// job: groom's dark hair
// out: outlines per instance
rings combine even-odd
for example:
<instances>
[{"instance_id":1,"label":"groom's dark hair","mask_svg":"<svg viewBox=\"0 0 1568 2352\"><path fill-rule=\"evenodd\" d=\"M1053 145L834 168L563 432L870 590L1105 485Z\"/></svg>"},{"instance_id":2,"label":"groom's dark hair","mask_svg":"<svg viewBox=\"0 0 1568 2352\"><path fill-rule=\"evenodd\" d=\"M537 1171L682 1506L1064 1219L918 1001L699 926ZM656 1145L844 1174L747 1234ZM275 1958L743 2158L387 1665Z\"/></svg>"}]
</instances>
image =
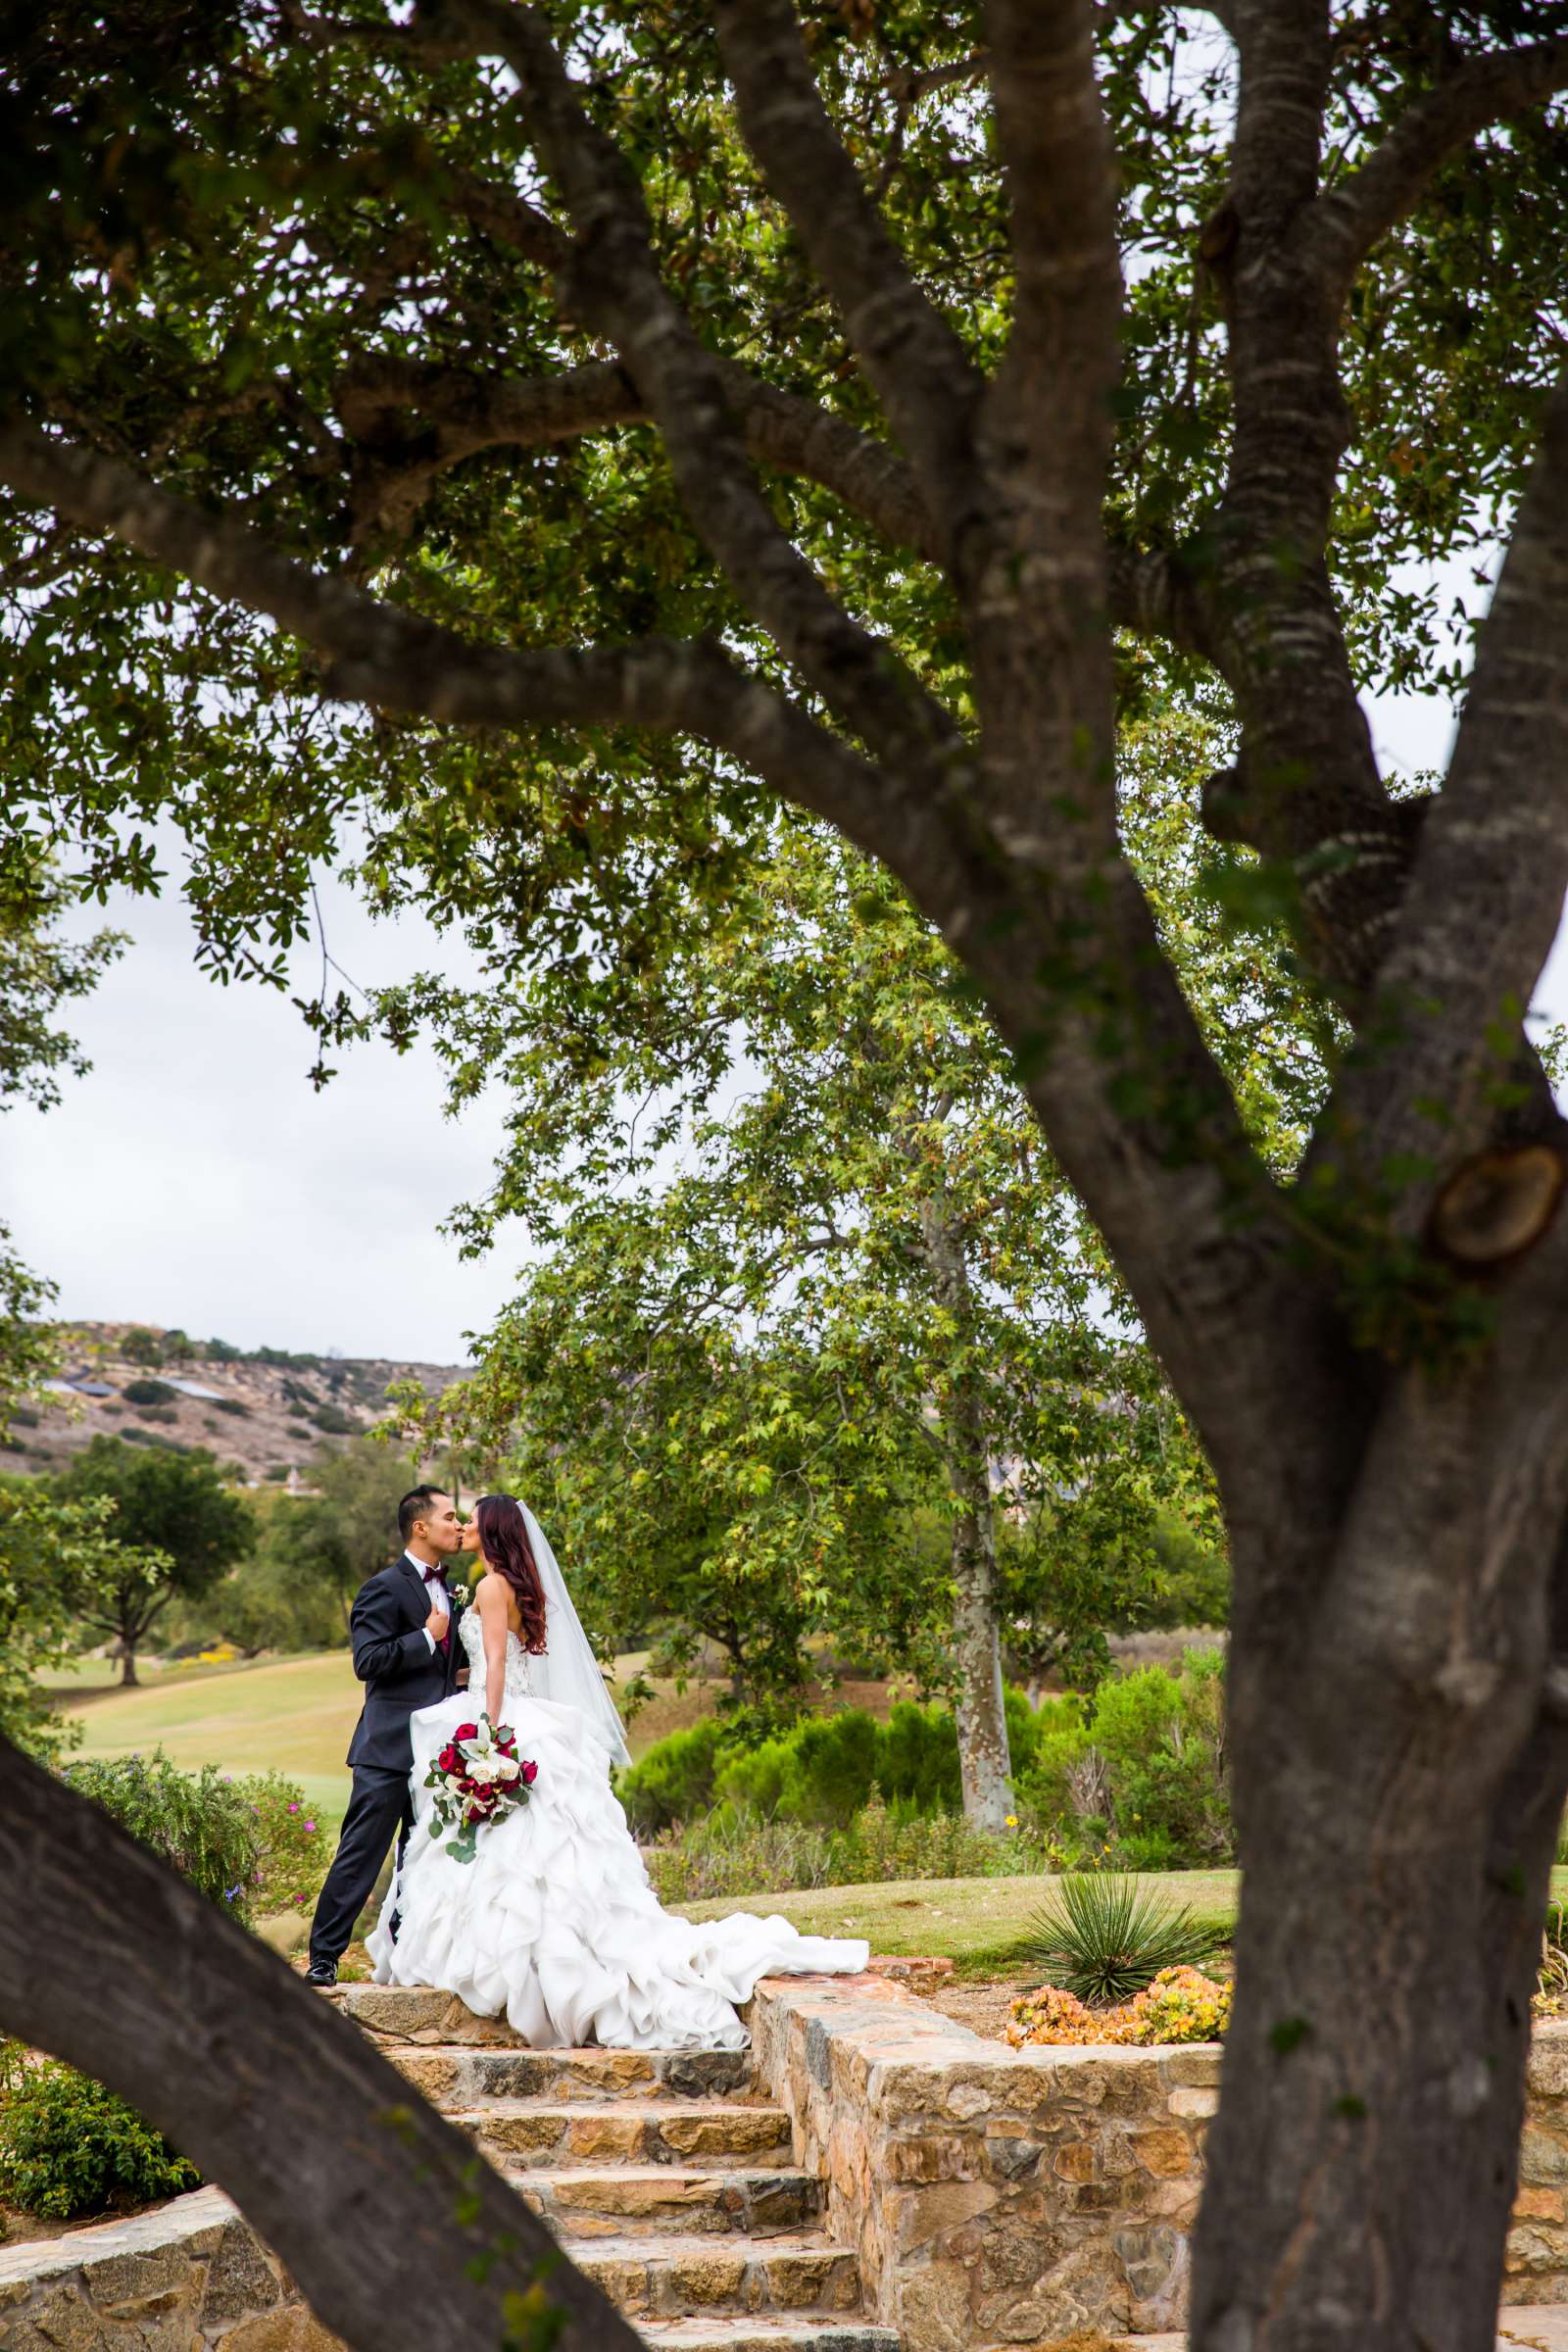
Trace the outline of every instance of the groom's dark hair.
<instances>
[{"instance_id":1,"label":"groom's dark hair","mask_svg":"<svg viewBox=\"0 0 1568 2352\"><path fill-rule=\"evenodd\" d=\"M446 1490L429 1485L421 1485L407 1493L399 1501L397 1517L400 1540L407 1545L417 1521L428 1515L429 1507L437 1495L446 1494Z\"/></svg>"}]
</instances>

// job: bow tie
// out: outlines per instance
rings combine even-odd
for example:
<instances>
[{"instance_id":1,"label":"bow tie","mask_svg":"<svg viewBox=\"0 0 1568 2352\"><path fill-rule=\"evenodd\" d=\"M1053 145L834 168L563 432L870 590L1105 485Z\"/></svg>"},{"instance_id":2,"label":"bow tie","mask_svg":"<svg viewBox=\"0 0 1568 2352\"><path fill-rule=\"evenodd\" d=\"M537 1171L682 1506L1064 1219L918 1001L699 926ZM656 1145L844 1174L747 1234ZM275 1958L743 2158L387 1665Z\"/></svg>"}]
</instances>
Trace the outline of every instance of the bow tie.
<instances>
[{"instance_id":1,"label":"bow tie","mask_svg":"<svg viewBox=\"0 0 1568 2352\"><path fill-rule=\"evenodd\" d=\"M423 1580L427 1583L444 1581L444 1570L439 1567L425 1567L422 1571Z\"/></svg>"}]
</instances>

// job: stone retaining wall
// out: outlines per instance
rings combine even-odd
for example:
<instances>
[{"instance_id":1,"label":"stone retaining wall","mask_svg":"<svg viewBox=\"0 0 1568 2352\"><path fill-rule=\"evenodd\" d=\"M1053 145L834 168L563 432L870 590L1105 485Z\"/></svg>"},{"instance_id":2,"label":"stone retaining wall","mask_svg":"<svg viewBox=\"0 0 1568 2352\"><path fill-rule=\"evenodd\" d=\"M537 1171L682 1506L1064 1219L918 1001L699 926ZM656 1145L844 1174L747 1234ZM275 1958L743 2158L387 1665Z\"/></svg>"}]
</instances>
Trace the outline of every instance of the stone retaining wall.
<instances>
[{"instance_id":1,"label":"stone retaining wall","mask_svg":"<svg viewBox=\"0 0 1568 2352\"><path fill-rule=\"evenodd\" d=\"M886 1981L773 1979L760 1986L750 2013L761 2073L791 2116L798 2161L823 2170L829 2181L829 2229L860 2253L868 2316L902 2330L906 2352L969 2352L971 2347L1035 2343L1082 2327L1148 2334L1178 2328L1185 2314L1190 2233L1200 2193L1203 2130L1218 2101L1219 2044L1144 2049L1114 2046L1009 2049L952 2023ZM1536 2031L1516 2218L1508 2240L1505 2305L1568 2304L1568 2024L1546 2023Z\"/></svg>"},{"instance_id":2,"label":"stone retaining wall","mask_svg":"<svg viewBox=\"0 0 1568 2352\"><path fill-rule=\"evenodd\" d=\"M49 2241L0 2246L0 2343L6 2352L339 2352L339 2340L317 2323L285 2270L220 2190L204 2187L140 2216L73 2232Z\"/></svg>"}]
</instances>

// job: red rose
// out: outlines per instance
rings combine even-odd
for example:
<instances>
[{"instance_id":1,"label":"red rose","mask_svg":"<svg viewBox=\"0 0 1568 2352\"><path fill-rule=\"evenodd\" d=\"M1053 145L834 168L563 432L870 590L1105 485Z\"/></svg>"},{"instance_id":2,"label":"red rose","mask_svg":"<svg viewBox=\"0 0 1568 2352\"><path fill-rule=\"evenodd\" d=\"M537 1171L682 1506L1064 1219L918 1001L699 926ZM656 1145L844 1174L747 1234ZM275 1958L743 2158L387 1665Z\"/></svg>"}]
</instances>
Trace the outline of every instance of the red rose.
<instances>
[{"instance_id":1,"label":"red rose","mask_svg":"<svg viewBox=\"0 0 1568 2352\"><path fill-rule=\"evenodd\" d=\"M453 1736L456 1741L461 1741L476 1739L478 1732L477 1723L469 1722L459 1726Z\"/></svg>"},{"instance_id":2,"label":"red rose","mask_svg":"<svg viewBox=\"0 0 1568 2352\"><path fill-rule=\"evenodd\" d=\"M449 1744L441 1752L437 1760L438 1768L444 1772L453 1772L458 1769L460 1761L455 1745Z\"/></svg>"},{"instance_id":3,"label":"red rose","mask_svg":"<svg viewBox=\"0 0 1568 2352\"><path fill-rule=\"evenodd\" d=\"M529 1761L522 1764L520 1776L525 1785L532 1786L537 1777L538 1767L536 1761Z\"/></svg>"}]
</instances>

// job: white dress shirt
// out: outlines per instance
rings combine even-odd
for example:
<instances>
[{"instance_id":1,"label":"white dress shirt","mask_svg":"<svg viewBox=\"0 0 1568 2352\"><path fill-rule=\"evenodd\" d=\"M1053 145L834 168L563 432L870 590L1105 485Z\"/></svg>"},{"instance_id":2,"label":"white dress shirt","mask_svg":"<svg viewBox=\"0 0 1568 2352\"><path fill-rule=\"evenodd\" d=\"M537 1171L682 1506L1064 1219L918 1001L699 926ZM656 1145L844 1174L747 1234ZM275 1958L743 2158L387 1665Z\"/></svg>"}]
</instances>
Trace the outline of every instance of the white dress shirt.
<instances>
[{"instance_id":1,"label":"white dress shirt","mask_svg":"<svg viewBox=\"0 0 1568 2352\"><path fill-rule=\"evenodd\" d=\"M434 1576L426 1582L425 1589L433 1607L438 1600L450 1619L453 1612L453 1602L446 1584L444 1567L439 1563L434 1563ZM423 1581L426 1577L426 1564L407 1549L403 1556ZM423 1630L431 1654L435 1654L438 1645L427 1625Z\"/></svg>"}]
</instances>

